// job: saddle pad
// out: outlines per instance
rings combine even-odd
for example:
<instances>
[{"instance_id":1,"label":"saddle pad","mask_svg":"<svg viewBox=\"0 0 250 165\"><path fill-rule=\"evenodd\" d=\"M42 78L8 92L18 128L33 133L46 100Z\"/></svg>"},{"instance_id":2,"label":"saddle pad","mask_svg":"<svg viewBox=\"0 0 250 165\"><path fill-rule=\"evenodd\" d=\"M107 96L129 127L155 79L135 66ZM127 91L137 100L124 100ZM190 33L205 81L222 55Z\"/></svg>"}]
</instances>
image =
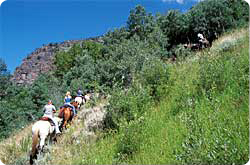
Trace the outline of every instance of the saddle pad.
<instances>
[{"instance_id":1,"label":"saddle pad","mask_svg":"<svg viewBox=\"0 0 250 165\"><path fill-rule=\"evenodd\" d=\"M41 117L39 120L47 121L52 120L47 117Z\"/></svg>"},{"instance_id":2,"label":"saddle pad","mask_svg":"<svg viewBox=\"0 0 250 165\"><path fill-rule=\"evenodd\" d=\"M51 119L47 117L42 117L38 120L47 121L49 121L52 127L53 126L55 125Z\"/></svg>"}]
</instances>

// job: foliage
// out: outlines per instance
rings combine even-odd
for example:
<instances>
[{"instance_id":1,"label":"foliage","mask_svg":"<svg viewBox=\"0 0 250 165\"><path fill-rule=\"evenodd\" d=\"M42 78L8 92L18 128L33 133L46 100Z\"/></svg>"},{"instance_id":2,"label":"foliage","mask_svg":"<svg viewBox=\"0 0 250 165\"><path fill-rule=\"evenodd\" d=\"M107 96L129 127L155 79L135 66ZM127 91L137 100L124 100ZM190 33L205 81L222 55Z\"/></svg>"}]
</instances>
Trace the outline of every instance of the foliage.
<instances>
[{"instance_id":1,"label":"foliage","mask_svg":"<svg viewBox=\"0 0 250 165\"><path fill-rule=\"evenodd\" d=\"M56 72L56 75L61 77L69 70L74 66L75 66L75 61L76 63L75 57L80 54L82 54L80 47L80 45L75 45L67 52L61 51L63 52L58 52L55 56L55 65L57 68L55 74Z\"/></svg>"},{"instance_id":2,"label":"foliage","mask_svg":"<svg viewBox=\"0 0 250 165\"><path fill-rule=\"evenodd\" d=\"M82 48L87 50L90 55L95 61L101 58L102 58L104 46L100 43L88 41L86 41L82 46Z\"/></svg>"},{"instance_id":3,"label":"foliage","mask_svg":"<svg viewBox=\"0 0 250 165\"><path fill-rule=\"evenodd\" d=\"M150 97L151 95L154 99L159 100L162 96L159 92L162 90L163 90L162 87L168 85L168 81L169 75L167 65L160 60L158 59L147 59L147 61L145 62L139 75L139 80L144 88L149 88L150 90ZM160 88L161 90L159 90Z\"/></svg>"},{"instance_id":4,"label":"foliage","mask_svg":"<svg viewBox=\"0 0 250 165\"><path fill-rule=\"evenodd\" d=\"M127 26L129 33L130 31L130 36L137 35L138 35L141 40L142 40L146 38L148 34L152 32L154 25L155 27L154 18L151 13L147 14L145 8L139 5L134 8L136 9L132 9L130 12L130 14L127 21Z\"/></svg>"},{"instance_id":5,"label":"foliage","mask_svg":"<svg viewBox=\"0 0 250 165\"><path fill-rule=\"evenodd\" d=\"M141 126L143 125L143 121L139 122L132 122L127 126L122 128L121 132L122 132L118 138L119 139L115 147L116 147L115 151L116 155L115 154L114 159L118 162L125 162L129 159L131 159L131 157L139 151L141 138L143 137L139 136L142 132Z\"/></svg>"},{"instance_id":6,"label":"foliage","mask_svg":"<svg viewBox=\"0 0 250 165\"><path fill-rule=\"evenodd\" d=\"M6 96L7 95L6 90L6 89L9 85L10 74L7 69L7 65L5 64L4 60L0 58L0 85L1 83L0 88L0 100Z\"/></svg>"},{"instance_id":7,"label":"foliage","mask_svg":"<svg viewBox=\"0 0 250 165\"><path fill-rule=\"evenodd\" d=\"M134 87L129 89L126 91L127 92L118 90L113 93L111 98L109 108L108 106L107 113L108 113L110 118L108 118L109 122L113 122L111 126L108 122L106 126L108 128L119 128L120 125L125 125L131 121L136 119L143 115L146 111L148 106L151 102L151 98L147 89L143 89L139 87Z\"/></svg>"},{"instance_id":8,"label":"foliage","mask_svg":"<svg viewBox=\"0 0 250 165\"><path fill-rule=\"evenodd\" d=\"M110 115L111 119L118 127L113 128L97 134L98 140L90 144L85 136L78 136L76 142L72 142L72 135L74 138L74 131L66 132L64 138L64 144L58 143L52 150L52 154L49 160L44 162L53 164L66 162L76 164L243 164L248 161L249 148L247 147L249 143L248 136L249 123L248 118L249 114L248 110L249 78L249 46L247 37L243 41L239 41L227 51L211 54L210 51L198 52L192 60L185 58L180 66L180 63L169 65L167 70L168 76L166 88L164 90L168 93L155 103L155 99L149 96L150 92L150 82L142 82L137 75L131 86L126 90L115 89L109 101L110 105L107 110ZM204 89L209 83L206 82L215 82L215 87L210 88L211 95L207 95ZM65 154L65 158L59 158L55 156L59 153ZM221 89L218 77L225 83ZM71 157L66 155L75 153L79 153ZM66 147L68 152L61 152ZM248 36L246 32L242 36ZM143 64L147 67L147 62ZM224 72L220 71L223 67ZM228 80L225 80L225 74ZM78 127L77 124L72 127Z\"/></svg>"},{"instance_id":9,"label":"foliage","mask_svg":"<svg viewBox=\"0 0 250 165\"><path fill-rule=\"evenodd\" d=\"M6 65L0 60L1 99L0 104L0 138L6 138L14 131L21 128L42 115L41 109L50 98L58 108L63 102L63 95L67 90L74 94L77 88L99 92L111 95L107 109L105 124L106 131L97 143L90 145L85 143L72 141L72 136L73 129L67 133L67 142L62 144L75 153L81 152L72 156L74 164L110 164L114 163L149 164L174 164L180 163L187 164L214 164L243 163L248 160L248 132L248 111L249 73L248 40L225 43L218 52L199 52L202 56L196 56L192 58L195 54L183 48L182 43L197 42L197 33L202 33L211 41L225 32L239 25L244 26L248 20L248 15L244 13L249 10L245 2L233 0L207 0L199 3L185 13L171 10L164 15L156 15L148 14L142 6L138 6L131 10L126 26L110 31L102 37L103 42L86 41L77 45L64 52L58 52L55 58L56 71L42 75L30 86L19 86L10 83ZM21 151L13 146L9 147L10 156L15 151L21 152L29 148L24 140ZM165 59L174 55L180 59L180 63L167 63ZM23 156L15 161L20 163L24 161ZM96 103L95 99L91 104ZM84 146L84 150L80 146Z\"/></svg>"}]
</instances>

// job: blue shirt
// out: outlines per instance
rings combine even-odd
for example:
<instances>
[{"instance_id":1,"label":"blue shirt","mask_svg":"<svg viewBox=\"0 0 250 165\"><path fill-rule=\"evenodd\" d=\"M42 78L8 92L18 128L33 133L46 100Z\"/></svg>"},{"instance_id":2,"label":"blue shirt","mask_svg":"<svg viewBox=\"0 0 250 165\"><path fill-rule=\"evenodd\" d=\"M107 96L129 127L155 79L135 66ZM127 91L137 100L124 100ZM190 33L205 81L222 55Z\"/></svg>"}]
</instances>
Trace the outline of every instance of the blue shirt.
<instances>
[{"instance_id":1,"label":"blue shirt","mask_svg":"<svg viewBox=\"0 0 250 165\"><path fill-rule=\"evenodd\" d=\"M66 96L64 100L66 104L67 103L70 103L71 101L71 97Z\"/></svg>"}]
</instances>

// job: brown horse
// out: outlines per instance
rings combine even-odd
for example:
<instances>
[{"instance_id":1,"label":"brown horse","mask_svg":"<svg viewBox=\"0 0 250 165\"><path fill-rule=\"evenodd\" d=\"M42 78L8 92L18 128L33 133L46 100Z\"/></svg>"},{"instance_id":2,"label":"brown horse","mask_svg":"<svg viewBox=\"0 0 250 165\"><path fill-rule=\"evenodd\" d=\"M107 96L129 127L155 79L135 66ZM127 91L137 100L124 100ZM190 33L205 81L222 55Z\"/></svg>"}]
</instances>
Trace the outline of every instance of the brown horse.
<instances>
[{"instance_id":1,"label":"brown horse","mask_svg":"<svg viewBox=\"0 0 250 165\"><path fill-rule=\"evenodd\" d=\"M68 107L62 106L59 111L58 117L63 118L62 124L59 126L59 129L62 130L62 129L67 127L66 126L69 122L70 124L72 123L73 115L73 110L71 110L71 108L67 106ZM76 102L71 102L71 106L72 104L75 108L75 110L78 106L78 103Z\"/></svg>"}]
</instances>

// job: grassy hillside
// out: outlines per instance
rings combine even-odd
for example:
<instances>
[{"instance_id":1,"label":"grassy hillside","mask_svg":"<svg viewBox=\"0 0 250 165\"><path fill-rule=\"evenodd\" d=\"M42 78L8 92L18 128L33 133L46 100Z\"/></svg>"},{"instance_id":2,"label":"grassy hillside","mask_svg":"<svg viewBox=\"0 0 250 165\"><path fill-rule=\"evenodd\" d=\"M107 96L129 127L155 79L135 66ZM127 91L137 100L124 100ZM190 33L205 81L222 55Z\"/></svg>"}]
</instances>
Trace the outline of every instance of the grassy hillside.
<instances>
[{"instance_id":1,"label":"grassy hillside","mask_svg":"<svg viewBox=\"0 0 250 165\"><path fill-rule=\"evenodd\" d=\"M169 67L170 75L168 84L164 88L166 95L155 105L151 105L147 111L139 118L120 128L118 132L100 133L98 142L90 144L84 140L59 148L63 157L55 157L59 152L51 155L50 164L85 164L109 164L118 163L141 164L172 164L189 163L196 164L200 163L207 164L243 164L248 161L249 149L249 123L248 119L249 113L248 107L249 81L249 46L248 33L247 29L241 29L226 34L213 43L213 47L209 50L202 51L182 61L173 64ZM71 153L70 158L66 156Z\"/></svg>"},{"instance_id":2,"label":"grassy hillside","mask_svg":"<svg viewBox=\"0 0 250 165\"><path fill-rule=\"evenodd\" d=\"M97 131L95 135L85 135L83 129L83 120L79 120L60 137L57 144L50 145L46 153L36 162L39 164L112 164L116 163L137 164L179 164L184 163L201 164L243 164L247 162L249 158L249 108L249 42L247 29L239 29L228 33L216 40L210 50L205 50L194 54L176 62L177 63L168 64L169 76L167 83L157 89L161 94L158 102L141 107L147 108L142 115L129 122L123 122L120 126L118 130ZM7 164L28 164L28 156L31 144L31 125L0 143L0 157L3 162Z\"/></svg>"},{"instance_id":3,"label":"grassy hillside","mask_svg":"<svg viewBox=\"0 0 250 165\"><path fill-rule=\"evenodd\" d=\"M248 31L245 29L229 33L215 41L213 47L209 50L197 53L196 56L175 64L170 67L170 79L166 88L167 94L157 105L153 105L144 115L137 120L131 122L117 133L109 134L87 149L79 153L79 156L75 156L74 160L71 164L105 164L118 163L141 164L178 164L182 163L195 164L245 164L249 159L249 123L248 119L249 115L249 105L248 101L249 89L249 48ZM52 164L58 162L51 160Z\"/></svg>"}]
</instances>

